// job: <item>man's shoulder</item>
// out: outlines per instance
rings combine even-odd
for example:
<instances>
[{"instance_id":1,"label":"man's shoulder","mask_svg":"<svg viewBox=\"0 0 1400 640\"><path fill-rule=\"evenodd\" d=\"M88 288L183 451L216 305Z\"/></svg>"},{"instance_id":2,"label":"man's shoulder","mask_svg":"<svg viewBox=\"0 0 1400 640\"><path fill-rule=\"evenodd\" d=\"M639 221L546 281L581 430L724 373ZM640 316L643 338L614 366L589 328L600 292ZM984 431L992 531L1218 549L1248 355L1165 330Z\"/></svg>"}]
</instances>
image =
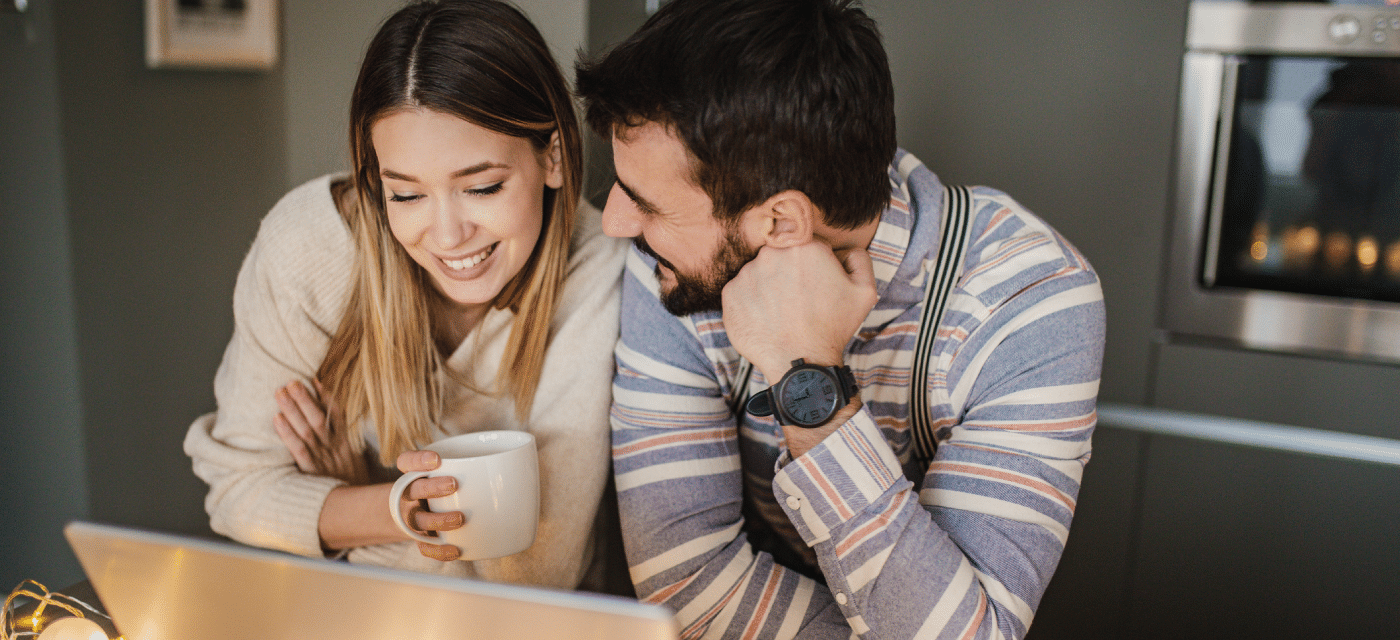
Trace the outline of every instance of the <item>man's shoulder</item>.
<instances>
[{"instance_id":1,"label":"man's shoulder","mask_svg":"<svg viewBox=\"0 0 1400 640\"><path fill-rule=\"evenodd\" d=\"M671 364L694 370L705 369L709 375L735 367L740 357L731 346L720 312L704 312L681 316L674 315L667 311L660 300L660 287L655 274L655 260L634 247L629 252L624 263L620 349L664 360Z\"/></svg>"},{"instance_id":2,"label":"man's shoulder","mask_svg":"<svg viewBox=\"0 0 1400 640\"><path fill-rule=\"evenodd\" d=\"M1032 212L1006 193L989 187L971 187L971 220L959 288L965 293L980 298L984 304L995 304L1047 279L1060 278L1097 280L1097 276L1089 262L1072 243L1041 217Z\"/></svg>"}]
</instances>

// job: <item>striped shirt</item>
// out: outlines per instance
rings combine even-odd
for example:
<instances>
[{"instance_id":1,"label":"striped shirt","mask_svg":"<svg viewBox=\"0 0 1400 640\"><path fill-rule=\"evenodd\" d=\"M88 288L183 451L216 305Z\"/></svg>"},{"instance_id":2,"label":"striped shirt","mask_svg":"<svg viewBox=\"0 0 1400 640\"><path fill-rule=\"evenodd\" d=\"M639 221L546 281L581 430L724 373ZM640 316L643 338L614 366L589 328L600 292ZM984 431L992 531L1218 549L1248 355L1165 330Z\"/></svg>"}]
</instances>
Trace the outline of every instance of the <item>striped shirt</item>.
<instances>
[{"instance_id":1,"label":"striped shirt","mask_svg":"<svg viewBox=\"0 0 1400 640\"><path fill-rule=\"evenodd\" d=\"M1089 458L1104 338L1104 307L1098 278L1084 258L1048 225L999 191L973 188L972 226L964 267L938 329L926 381L938 446L931 464L910 461L909 386L927 273L936 260L943 201L941 182L915 158L901 150L890 169L892 195L869 249L880 299L844 352L860 386L863 409L806 454L792 461L774 419L731 413L742 366L717 313L672 317L660 306L652 261L634 250L627 260L612 414L614 467L630 571L640 597L676 610L684 638L1016 638L1023 637L1064 548L1084 466ZM747 392L761 391L770 384L754 369Z\"/></svg>"}]
</instances>

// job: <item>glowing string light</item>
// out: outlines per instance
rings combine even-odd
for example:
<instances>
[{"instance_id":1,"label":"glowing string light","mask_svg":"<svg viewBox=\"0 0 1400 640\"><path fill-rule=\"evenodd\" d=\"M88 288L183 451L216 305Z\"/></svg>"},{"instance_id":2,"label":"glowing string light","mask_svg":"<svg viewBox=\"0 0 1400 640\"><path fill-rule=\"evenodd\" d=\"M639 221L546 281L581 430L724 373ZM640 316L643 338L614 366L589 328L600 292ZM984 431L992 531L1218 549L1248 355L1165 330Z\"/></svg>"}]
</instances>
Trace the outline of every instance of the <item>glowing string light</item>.
<instances>
[{"instance_id":1,"label":"glowing string light","mask_svg":"<svg viewBox=\"0 0 1400 640\"><path fill-rule=\"evenodd\" d=\"M63 610L75 618L87 619L79 606L98 616L107 617L95 608L75 598L59 593L51 592L44 585L33 580L24 580L12 590L0 611L0 632L3 636L2 640L14 640L37 637L46 625L52 625L53 621L65 617L61 615L52 619L44 615L45 609L50 606ZM39 603L32 613L23 617L16 617L17 600L22 597L31 598ZM93 633L89 640L107 640L105 633Z\"/></svg>"}]
</instances>

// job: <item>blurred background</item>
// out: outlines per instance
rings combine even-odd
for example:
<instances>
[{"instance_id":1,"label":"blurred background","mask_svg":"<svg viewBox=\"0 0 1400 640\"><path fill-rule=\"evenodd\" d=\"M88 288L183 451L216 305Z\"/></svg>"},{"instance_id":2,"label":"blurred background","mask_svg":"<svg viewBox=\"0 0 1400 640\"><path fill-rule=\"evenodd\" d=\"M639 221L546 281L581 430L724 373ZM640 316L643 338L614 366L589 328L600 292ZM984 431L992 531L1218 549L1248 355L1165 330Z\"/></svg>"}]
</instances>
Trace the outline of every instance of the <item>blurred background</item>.
<instances>
[{"instance_id":1,"label":"blurred background","mask_svg":"<svg viewBox=\"0 0 1400 640\"><path fill-rule=\"evenodd\" d=\"M380 20L400 4L397 0L281 0L281 61L269 72L152 69L145 66L143 3L81 0L32 0L24 13L0 13L0 585L33 577L55 588L84 579L60 534L65 521L83 519L210 536L202 502L206 486L193 475L180 443L192 419L214 408L212 379L232 329L231 296L235 275L263 215L286 190L320 174L346 169L347 104L360 56ZM1110 324L1100 400L1400 439L1400 367L1241 350L1217 343L1170 340L1157 329L1187 0L1065 2L870 0L864 4L881 25L895 74L900 142L948 182L1000 187L1046 219L1078 246L1102 275ZM1106 422L1099 427L1068 550L1030 634L1034 638L1320 637L1400 635L1400 469L1149 433ZM647 0L516 0L538 24L566 69L579 51L596 52L624 38L645 20ZM600 204L609 180L606 148L593 142L588 193Z\"/></svg>"}]
</instances>

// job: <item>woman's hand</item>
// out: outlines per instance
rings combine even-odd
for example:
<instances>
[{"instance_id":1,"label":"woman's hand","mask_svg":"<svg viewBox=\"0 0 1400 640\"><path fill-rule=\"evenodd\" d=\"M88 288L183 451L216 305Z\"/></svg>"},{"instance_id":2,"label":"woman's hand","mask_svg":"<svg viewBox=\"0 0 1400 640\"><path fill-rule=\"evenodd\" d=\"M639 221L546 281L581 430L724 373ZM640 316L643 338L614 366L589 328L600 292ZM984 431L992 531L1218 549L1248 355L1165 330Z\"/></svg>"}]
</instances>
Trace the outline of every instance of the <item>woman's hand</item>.
<instances>
[{"instance_id":1,"label":"woman's hand","mask_svg":"<svg viewBox=\"0 0 1400 640\"><path fill-rule=\"evenodd\" d=\"M337 407L330 403L325 407L315 399L300 381L293 381L275 393L275 398L280 411L273 419L275 431L294 459L299 469L305 474L336 478L356 486L369 484L369 470L364 455L351 446L343 416ZM325 400L326 395L318 381L313 381L320 397Z\"/></svg>"},{"instance_id":2,"label":"woman's hand","mask_svg":"<svg viewBox=\"0 0 1400 640\"><path fill-rule=\"evenodd\" d=\"M433 535L437 532L455 530L465 525L465 515L459 511L437 513L428 510L423 500L449 496L457 490L455 478L449 476L421 478L413 481L403 493L404 499L401 504L405 522L412 528L427 535ZM440 456L434 451L408 451L399 455L395 462L401 472L432 471L441 464ZM441 561L452 561L460 557L460 549L452 545L437 545L419 542L418 547L422 556Z\"/></svg>"}]
</instances>

